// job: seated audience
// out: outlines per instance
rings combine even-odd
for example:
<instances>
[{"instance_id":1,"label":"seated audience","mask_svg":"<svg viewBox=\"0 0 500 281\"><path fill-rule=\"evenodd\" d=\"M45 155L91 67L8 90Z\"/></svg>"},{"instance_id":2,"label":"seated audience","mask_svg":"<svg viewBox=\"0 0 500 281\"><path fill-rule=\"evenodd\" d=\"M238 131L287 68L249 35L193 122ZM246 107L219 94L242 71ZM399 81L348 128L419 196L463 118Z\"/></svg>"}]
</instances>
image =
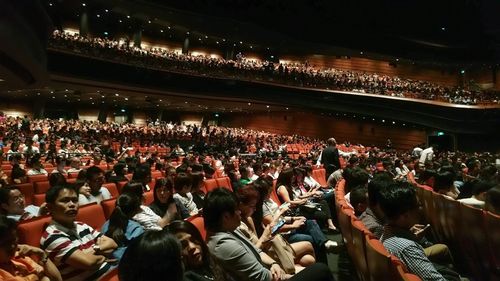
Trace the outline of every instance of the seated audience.
<instances>
[{"instance_id":1,"label":"seated audience","mask_svg":"<svg viewBox=\"0 0 500 281\"><path fill-rule=\"evenodd\" d=\"M198 214L198 208L193 200L193 196L191 193L192 179L188 174L184 173L180 173L175 177L174 184L174 188L176 192L173 197L177 203L187 209L189 216L192 216ZM187 218L183 213L183 219Z\"/></svg>"},{"instance_id":2,"label":"seated audience","mask_svg":"<svg viewBox=\"0 0 500 281\"><path fill-rule=\"evenodd\" d=\"M485 210L490 212L494 214L500 215L500 185L497 184L495 187L491 188L486 192L485 197L485 204L484 206Z\"/></svg>"},{"instance_id":3,"label":"seated audience","mask_svg":"<svg viewBox=\"0 0 500 281\"><path fill-rule=\"evenodd\" d=\"M144 228L136 222L131 219L140 209L141 202L137 196L129 193L122 193L117 199L115 208L110 216L109 220L105 222L101 229L102 233L114 240L118 247L112 254L115 259L120 260L127 247L133 239L144 233Z\"/></svg>"},{"instance_id":4,"label":"seated audience","mask_svg":"<svg viewBox=\"0 0 500 281\"><path fill-rule=\"evenodd\" d=\"M193 172L192 174L191 172L192 184L191 193L193 197L193 201L196 205L198 209L202 209L203 207L204 200L205 196L205 192L203 191L204 183L204 178L203 173L199 172Z\"/></svg>"},{"instance_id":5,"label":"seated audience","mask_svg":"<svg viewBox=\"0 0 500 281\"><path fill-rule=\"evenodd\" d=\"M484 208L485 202L485 196L488 191L489 190L495 186L495 182L493 181L489 181L479 180L474 183L473 189L473 193L472 197L468 198L459 199L458 201L464 204L470 205L474 207L480 208Z\"/></svg>"},{"instance_id":6,"label":"seated audience","mask_svg":"<svg viewBox=\"0 0 500 281\"><path fill-rule=\"evenodd\" d=\"M117 244L110 238L95 230L86 224L75 221L78 211L78 191L68 186L56 186L49 189L46 194L46 198L47 206L51 214L52 220L45 230L40 241L41 248L45 250L49 257L54 260L61 273L63 280L67 281L80 280L93 280L97 279L108 271L113 267L114 260L109 258L110 253L117 248Z\"/></svg>"},{"instance_id":7,"label":"seated audience","mask_svg":"<svg viewBox=\"0 0 500 281\"><path fill-rule=\"evenodd\" d=\"M417 242L423 234L425 228L421 227L416 231L412 233L411 229L418 224L420 219L419 206L414 188L404 183L390 185L388 188L381 189L379 201L381 208L388 223L384 227L384 231L380 239L387 250L401 260L409 271L418 276L424 281L433 280L447 280L436 268L437 264L433 264L426 255L423 247ZM448 274L457 275L451 269L447 269ZM443 255L450 255L447 250ZM451 260L449 257L446 264Z\"/></svg>"},{"instance_id":8,"label":"seated audience","mask_svg":"<svg viewBox=\"0 0 500 281\"><path fill-rule=\"evenodd\" d=\"M224 274L221 267L216 263L213 257L210 253L206 244L198 230L192 223L182 220L176 220L166 227L167 231L176 237L180 241L182 258L185 271L184 274L184 281L210 281L214 280L221 281L225 280Z\"/></svg>"},{"instance_id":9,"label":"seated audience","mask_svg":"<svg viewBox=\"0 0 500 281\"><path fill-rule=\"evenodd\" d=\"M171 213L175 214L173 220L179 220L183 217L189 217L189 212L181 205L176 202L173 197L174 191L174 184L172 178L160 178L156 180L154 189L153 202L149 206L154 213L161 217L162 217L170 210Z\"/></svg>"},{"instance_id":10,"label":"seated audience","mask_svg":"<svg viewBox=\"0 0 500 281\"><path fill-rule=\"evenodd\" d=\"M44 170L40 161L40 156L38 155L34 155L30 160L30 168L27 172L26 174L27 176L40 175L48 175L48 173L45 169Z\"/></svg>"},{"instance_id":11,"label":"seated audience","mask_svg":"<svg viewBox=\"0 0 500 281\"><path fill-rule=\"evenodd\" d=\"M237 198L233 193L226 189L218 188L208 194L205 200L204 211L205 226L210 235L208 238L208 248L225 271L228 276L234 280L264 280L268 281L275 280L333 280L331 275L327 266L321 263L317 263L306 268L295 275L286 274L278 263L266 254L258 249L237 229L241 221Z\"/></svg>"},{"instance_id":12,"label":"seated audience","mask_svg":"<svg viewBox=\"0 0 500 281\"><path fill-rule=\"evenodd\" d=\"M258 236L252 216L258 213L262 216L262 208L257 212L257 207L260 200L260 193L251 183L237 190L236 195L240 202L239 207L241 214L241 223L238 228L255 246L263 251L279 263L286 273L292 274L301 270L305 267L315 263L315 258L314 249L311 243L307 241L303 241L287 244L279 233L275 234L271 233L271 227L275 225L280 219L265 227L262 234ZM260 219L258 222L261 223Z\"/></svg>"},{"instance_id":13,"label":"seated audience","mask_svg":"<svg viewBox=\"0 0 500 281\"><path fill-rule=\"evenodd\" d=\"M7 187L5 188L0 188L0 214L5 216L16 221L20 221L30 219L39 216L45 215L49 212L47 211L46 204L42 204L39 208L39 206L30 205L26 206L24 196L21 192L17 187Z\"/></svg>"},{"instance_id":14,"label":"seated audience","mask_svg":"<svg viewBox=\"0 0 500 281\"><path fill-rule=\"evenodd\" d=\"M178 240L173 236L162 231L147 231L130 243L121 260L118 268L120 281L148 281L161 280L178 281L183 281L184 266L182 264L181 246Z\"/></svg>"},{"instance_id":15,"label":"seated audience","mask_svg":"<svg viewBox=\"0 0 500 281\"><path fill-rule=\"evenodd\" d=\"M177 217L177 210L175 205L170 205L165 214L161 217L155 213L152 209L144 205L144 188L142 183L133 181L126 184L122 189L122 193L128 193L132 194L140 199L141 203L140 207L132 218L133 220L137 222L144 227L145 230L161 230L172 221Z\"/></svg>"},{"instance_id":16,"label":"seated audience","mask_svg":"<svg viewBox=\"0 0 500 281\"><path fill-rule=\"evenodd\" d=\"M279 219L284 219L286 224L279 230L289 243L300 242L304 241L312 244L315 250L315 255L318 260L326 262L326 252L333 252L337 250L338 246L337 242L330 240L324 235L316 221L308 219L302 216L297 216L292 214L285 216L285 213L289 211L289 207L285 206L281 207L269 197L273 190L272 178L267 177L258 180L253 183L254 187L258 190L261 195L257 204L257 208L262 209L262 216L259 211L253 214L254 225L257 235L262 235L263 231L263 227L271 224Z\"/></svg>"},{"instance_id":17,"label":"seated audience","mask_svg":"<svg viewBox=\"0 0 500 281\"><path fill-rule=\"evenodd\" d=\"M86 171L86 183L80 189L79 200L79 204L82 205L88 204L96 202L99 203L104 200L109 199L112 197L109 191L106 187L102 186L104 183L104 173L99 167L95 166L90 166Z\"/></svg>"},{"instance_id":18,"label":"seated audience","mask_svg":"<svg viewBox=\"0 0 500 281\"><path fill-rule=\"evenodd\" d=\"M24 245L18 244L18 241L15 221L4 216L0 215L0 280L9 281L39 280L42 281L61 281L63 280L58 269L43 250L29 245Z\"/></svg>"},{"instance_id":19,"label":"seated audience","mask_svg":"<svg viewBox=\"0 0 500 281\"><path fill-rule=\"evenodd\" d=\"M147 164L140 164L134 170L132 179L133 181L142 183L143 187L144 187L144 191L149 191L152 189L149 185L152 179L151 172L151 167Z\"/></svg>"},{"instance_id":20,"label":"seated audience","mask_svg":"<svg viewBox=\"0 0 500 281\"><path fill-rule=\"evenodd\" d=\"M116 163L113 167L113 174L108 178L108 182L112 182L116 183L126 181L128 181L128 178L126 176L126 164L124 163L118 162L120 163Z\"/></svg>"}]
</instances>

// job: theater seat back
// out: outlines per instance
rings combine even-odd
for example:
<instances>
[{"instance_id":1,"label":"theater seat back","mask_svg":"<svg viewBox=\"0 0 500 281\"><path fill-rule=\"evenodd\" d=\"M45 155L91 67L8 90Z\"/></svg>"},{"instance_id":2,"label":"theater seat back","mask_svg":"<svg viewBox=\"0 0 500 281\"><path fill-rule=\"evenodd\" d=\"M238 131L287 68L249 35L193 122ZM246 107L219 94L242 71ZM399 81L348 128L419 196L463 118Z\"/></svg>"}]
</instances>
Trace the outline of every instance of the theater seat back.
<instances>
[{"instance_id":1,"label":"theater seat back","mask_svg":"<svg viewBox=\"0 0 500 281\"><path fill-rule=\"evenodd\" d=\"M97 230L101 230L100 229L105 222L106 220L103 209L100 205L96 203L80 206L76 219L76 220L84 223L88 225Z\"/></svg>"},{"instance_id":2,"label":"theater seat back","mask_svg":"<svg viewBox=\"0 0 500 281\"><path fill-rule=\"evenodd\" d=\"M46 228L49 224L51 220L51 216L42 216L44 217L39 217L19 223L17 230L20 245L21 244L26 244L37 247L40 247L40 242L42 235Z\"/></svg>"}]
</instances>

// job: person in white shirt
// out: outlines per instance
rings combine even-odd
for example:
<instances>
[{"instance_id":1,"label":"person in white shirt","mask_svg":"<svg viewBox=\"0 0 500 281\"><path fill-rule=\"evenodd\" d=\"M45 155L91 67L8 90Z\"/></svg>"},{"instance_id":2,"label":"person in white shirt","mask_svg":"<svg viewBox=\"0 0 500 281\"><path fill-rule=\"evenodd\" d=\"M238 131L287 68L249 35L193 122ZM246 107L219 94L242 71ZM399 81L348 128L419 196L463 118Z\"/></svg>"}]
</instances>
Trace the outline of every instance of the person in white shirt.
<instances>
[{"instance_id":1,"label":"person in white shirt","mask_svg":"<svg viewBox=\"0 0 500 281\"><path fill-rule=\"evenodd\" d=\"M31 168L27 171L27 176L38 175L48 175L48 172L44 169L43 169L39 159L38 157L33 157L30 162L31 162L30 165Z\"/></svg>"},{"instance_id":2,"label":"person in white shirt","mask_svg":"<svg viewBox=\"0 0 500 281\"><path fill-rule=\"evenodd\" d=\"M185 207L188 211L190 216L197 215L199 210L193 200L193 197L191 193L192 180L190 176L184 173L179 173L174 181L174 188L176 192L173 196L174 200L179 204Z\"/></svg>"},{"instance_id":3,"label":"person in white shirt","mask_svg":"<svg viewBox=\"0 0 500 281\"><path fill-rule=\"evenodd\" d=\"M436 144L434 144L429 147L423 150L420 156L419 163L419 165L423 167L427 161L432 161L432 160L434 157L434 149L438 148Z\"/></svg>"},{"instance_id":4,"label":"person in white shirt","mask_svg":"<svg viewBox=\"0 0 500 281\"><path fill-rule=\"evenodd\" d=\"M112 196L107 188L102 186L104 182L104 173L99 167L93 166L87 169L86 178L86 183L80 189L80 193L78 197L78 201L80 205L83 205L95 202L99 203L104 200L112 198Z\"/></svg>"},{"instance_id":5,"label":"person in white shirt","mask_svg":"<svg viewBox=\"0 0 500 281\"><path fill-rule=\"evenodd\" d=\"M495 186L495 181L490 181L480 180L475 183L474 184L473 189L473 193L472 197L468 198L465 198L457 200L458 201L464 204L479 208L484 208L485 204L485 202L486 192Z\"/></svg>"}]
</instances>

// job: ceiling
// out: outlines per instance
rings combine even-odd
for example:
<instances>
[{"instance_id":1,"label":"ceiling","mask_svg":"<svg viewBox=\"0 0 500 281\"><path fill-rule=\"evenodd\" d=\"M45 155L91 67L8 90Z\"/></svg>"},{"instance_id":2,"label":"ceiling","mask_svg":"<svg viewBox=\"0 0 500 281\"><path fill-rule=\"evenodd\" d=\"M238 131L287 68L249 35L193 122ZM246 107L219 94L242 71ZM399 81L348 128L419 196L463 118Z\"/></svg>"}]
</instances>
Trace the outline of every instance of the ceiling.
<instances>
[{"instance_id":1,"label":"ceiling","mask_svg":"<svg viewBox=\"0 0 500 281\"><path fill-rule=\"evenodd\" d=\"M81 106L95 107L104 105L106 107L118 110L161 110L163 109L173 111L207 113L252 113L278 111L286 111L290 108L270 103L264 103L256 101L216 98L204 97L206 98L197 98L182 94L170 93L145 89L140 89L113 84L95 82L78 79L70 78L53 77L47 87L17 90L5 90L0 92L4 102L9 102L32 103L38 99L45 101L47 107Z\"/></svg>"},{"instance_id":2,"label":"ceiling","mask_svg":"<svg viewBox=\"0 0 500 281\"><path fill-rule=\"evenodd\" d=\"M110 32L132 30L140 25L146 35L180 41L189 31L192 44L215 45L225 39L227 43L243 49L247 48L267 50L275 54L300 52L330 54L344 54L350 52L359 55L362 51L364 56L388 56L420 61L464 64L468 63L495 64L500 62L500 19L497 15L500 10L500 0L444 0L440 1L422 0L395 1L385 0L358 0L354 1L326 0L303 1L297 0L251 1L235 0L145 0L139 1L117 0L92 0L70 1L43 0L53 5L47 8L56 25L70 19L78 21L80 12L84 10L88 11L95 30Z\"/></svg>"}]
</instances>

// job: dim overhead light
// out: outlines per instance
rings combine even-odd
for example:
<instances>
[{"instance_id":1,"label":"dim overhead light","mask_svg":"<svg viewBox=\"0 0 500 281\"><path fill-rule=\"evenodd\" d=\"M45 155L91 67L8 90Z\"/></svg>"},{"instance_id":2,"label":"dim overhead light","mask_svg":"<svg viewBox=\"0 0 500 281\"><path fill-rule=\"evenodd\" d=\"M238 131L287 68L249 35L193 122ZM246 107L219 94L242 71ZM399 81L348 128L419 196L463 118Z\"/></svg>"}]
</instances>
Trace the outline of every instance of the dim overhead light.
<instances>
[{"instance_id":1,"label":"dim overhead light","mask_svg":"<svg viewBox=\"0 0 500 281\"><path fill-rule=\"evenodd\" d=\"M82 6L85 7L86 5L86 3L82 3Z\"/></svg>"}]
</instances>

